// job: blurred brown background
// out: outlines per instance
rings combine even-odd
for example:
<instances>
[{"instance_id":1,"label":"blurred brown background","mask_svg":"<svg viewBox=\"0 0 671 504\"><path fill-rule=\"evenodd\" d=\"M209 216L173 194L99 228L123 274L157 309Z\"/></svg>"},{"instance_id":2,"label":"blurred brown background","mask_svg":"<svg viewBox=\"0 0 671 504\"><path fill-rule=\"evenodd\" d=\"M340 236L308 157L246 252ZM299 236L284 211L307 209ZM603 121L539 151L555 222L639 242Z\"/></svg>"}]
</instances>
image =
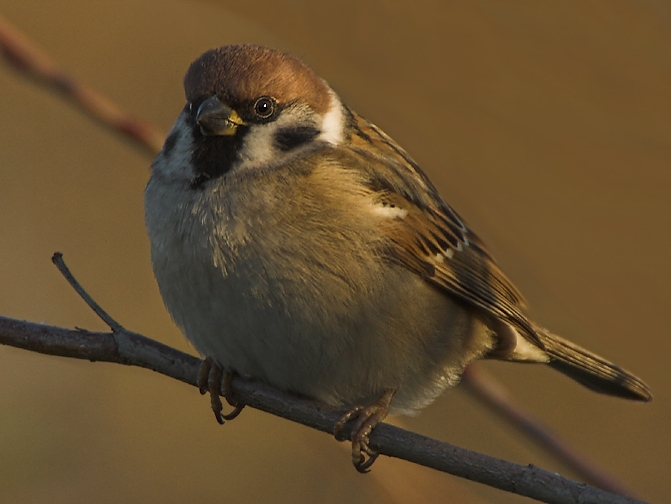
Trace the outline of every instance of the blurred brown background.
<instances>
[{"instance_id":1,"label":"blurred brown background","mask_svg":"<svg viewBox=\"0 0 671 504\"><path fill-rule=\"evenodd\" d=\"M233 42L256 42L296 53L326 78L351 106L386 130L418 160L454 207L489 244L505 270L527 296L537 320L641 375L653 389L654 403L642 405L596 395L545 368L486 363L524 404L587 456L651 502L665 502L671 494L671 406L669 303L671 299L671 9L666 1L386 1L313 2L303 1L53 0L49 2L1 1L0 10L77 78L112 97L121 106L167 130L183 105L181 78L189 63L205 49ZM9 503L158 502L416 502L513 503L530 501L395 460L379 459L370 475L360 477L351 467L347 450L325 435L249 409L237 420L219 428L197 390L144 370L54 358L0 346L0 501ZM48 259L58 249L93 296L126 327L192 352L164 310L151 271L143 221L142 195L151 159L121 138L110 134L52 95L0 64L0 314L71 327L105 329L61 277ZM410 429L483 452L574 476L457 389L443 396L419 417L399 421Z\"/></svg>"}]
</instances>

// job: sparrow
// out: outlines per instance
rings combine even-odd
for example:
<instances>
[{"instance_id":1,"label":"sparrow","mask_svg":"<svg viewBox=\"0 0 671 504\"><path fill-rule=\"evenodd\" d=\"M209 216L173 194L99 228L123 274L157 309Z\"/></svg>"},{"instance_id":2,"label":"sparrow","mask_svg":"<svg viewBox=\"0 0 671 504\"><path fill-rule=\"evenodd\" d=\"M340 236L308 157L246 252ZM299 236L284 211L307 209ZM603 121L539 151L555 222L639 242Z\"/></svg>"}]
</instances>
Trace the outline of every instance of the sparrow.
<instances>
[{"instance_id":1,"label":"sparrow","mask_svg":"<svg viewBox=\"0 0 671 504\"><path fill-rule=\"evenodd\" d=\"M546 330L526 315L524 298L499 267L482 241L444 200L411 156L382 130L349 108L329 85L300 60L283 52L255 45L230 45L207 51L192 63L184 79L186 104L154 162L145 192L145 214L154 273L167 311L204 359L199 379L201 392L210 392L214 412L221 424L241 411L229 384L233 373L349 410L333 428L338 439L351 420L352 463L364 473L378 455L367 445L370 432L388 413L415 414L459 381L465 367L480 358L546 364L597 392L640 401L651 401L651 392L639 378L597 355ZM236 408L229 415L223 415L220 393Z\"/></svg>"}]
</instances>

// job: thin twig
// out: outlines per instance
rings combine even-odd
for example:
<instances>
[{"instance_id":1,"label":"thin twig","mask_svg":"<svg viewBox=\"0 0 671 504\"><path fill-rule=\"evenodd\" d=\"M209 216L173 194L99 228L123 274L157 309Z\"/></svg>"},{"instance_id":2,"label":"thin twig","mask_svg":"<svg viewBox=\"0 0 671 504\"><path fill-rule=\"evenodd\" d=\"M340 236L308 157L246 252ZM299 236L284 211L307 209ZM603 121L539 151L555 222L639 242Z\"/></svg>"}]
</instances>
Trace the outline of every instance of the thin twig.
<instances>
[{"instance_id":1,"label":"thin twig","mask_svg":"<svg viewBox=\"0 0 671 504\"><path fill-rule=\"evenodd\" d=\"M114 333L124 331L124 328L105 311L86 291L76 279L63 260L61 252L55 252L52 257L52 261L57 267L67 281L86 303L110 328Z\"/></svg>"},{"instance_id":2,"label":"thin twig","mask_svg":"<svg viewBox=\"0 0 671 504\"><path fill-rule=\"evenodd\" d=\"M559 504L632 504L641 502L630 498L616 495L582 483L575 482L532 465L524 466L445 443L386 424L380 424L371 435L370 442L372 448L385 455L402 459L544 502ZM201 361L197 358L135 333L124 331L116 333L104 333L67 329L0 317L0 343L40 353L144 367L197 387L197 377ZM328 433L333 434L333 427L344 412L317 402L279 391L263 383L246 380L236 376L231 383L236 399L249 406Z\"/></svg>"},{"instance_id":3,"label":"thin twig","mask_svg":"<svg viewBox=\"0 0 671 504\"><path fill-rule=\"evenodd\" d=\"M578 474L587 482L605 490L621 495L625 495L634 498L636 494L569 447L567 443L545 426L540 420L514 400L504 386L499 383L480 366L471 365L465 371L461 382L471 394L487 407L504 418L509 423L517 428L526 436L532 439Z\"/></svg>"},{"instance_id":4,"label":"thin twig","mask_svg":"<svg viewBox=\"0 0 671 504\"><path fill-rule=\"evenodd\" d=\"M0 49L6 60L15 69L33 78L50 89L58 91L85 113L107 127L132 139L140 146L152 154L156 154L161 148L163 140L163 135L157 132L152 126L129 115L121 110L110 100L99 93L93 91L64 72L42 51L8 21L0 15Z\"/></svg>"}]
</instances>

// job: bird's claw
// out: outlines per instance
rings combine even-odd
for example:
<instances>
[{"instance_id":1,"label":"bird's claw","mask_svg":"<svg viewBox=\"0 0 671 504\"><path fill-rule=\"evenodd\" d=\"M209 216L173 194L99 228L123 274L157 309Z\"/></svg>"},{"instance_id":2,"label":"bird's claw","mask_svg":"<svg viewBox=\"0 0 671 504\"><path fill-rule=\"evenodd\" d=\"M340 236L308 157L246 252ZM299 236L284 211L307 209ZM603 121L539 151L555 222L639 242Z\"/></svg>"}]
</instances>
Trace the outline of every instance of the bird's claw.
<instances>
[{"instance_id":1,"label":"bird's claw","mask_svg":"<svg viewBox=\"0 0 671 504\"><path fill-rule=\"evenodd\" d=\"M199 372L197 383L201 394L205 394L209 392L211 401L211 406L218 424L224 424L225 420L231 420L237 417L245 406L241 404L235 399L231 386L231 381L234 373L228 370L224 371L220 365L207 356L202 362ZM229 405L233 406L234 409L229 413L223 415L223 406L220 395L223 395Z\"/></svg>"},{"instance_id":2,"label":"bird's claw","mask_svg":"<svg viewBox=\"0 0 671 504\"><path fill-rule=\"evenodd\" d=\"M366 473L375 461L379 455L376 451L372 450L369 445L369 435L376 426L383 421L389 411L390 404L395 392L395 389L387 389L377 401L371 405L367 406L355 406L339 419L334 426L334 435L337 441L343 441L348 439L342 435L346 425L349 421L356 420L351 430L352 454L352 461L355 468L361 473Z\"/></svg>"}]
</instances>

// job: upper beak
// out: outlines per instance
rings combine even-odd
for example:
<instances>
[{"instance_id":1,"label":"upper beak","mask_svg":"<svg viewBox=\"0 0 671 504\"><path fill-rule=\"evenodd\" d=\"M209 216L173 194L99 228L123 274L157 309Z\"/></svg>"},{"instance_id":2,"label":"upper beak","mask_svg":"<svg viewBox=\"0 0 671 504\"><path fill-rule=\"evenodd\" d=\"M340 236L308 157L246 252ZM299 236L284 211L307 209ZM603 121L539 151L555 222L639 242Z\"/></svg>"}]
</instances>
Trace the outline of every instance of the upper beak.
<instances>
[{"instance_id":1,"label":"upper beak","mask_svg":"<svg viewBox=\"0 0 671 504\"><path fill-rule=\"evenodd\" d=\"M235 135L237 127L244 124L238 113L227 105L221 102L218 97L215 95L205 100L199 107L196 116L196 121L200 128L202 134L207 136L216 135Z\"/></svg>"}]
</instances>

